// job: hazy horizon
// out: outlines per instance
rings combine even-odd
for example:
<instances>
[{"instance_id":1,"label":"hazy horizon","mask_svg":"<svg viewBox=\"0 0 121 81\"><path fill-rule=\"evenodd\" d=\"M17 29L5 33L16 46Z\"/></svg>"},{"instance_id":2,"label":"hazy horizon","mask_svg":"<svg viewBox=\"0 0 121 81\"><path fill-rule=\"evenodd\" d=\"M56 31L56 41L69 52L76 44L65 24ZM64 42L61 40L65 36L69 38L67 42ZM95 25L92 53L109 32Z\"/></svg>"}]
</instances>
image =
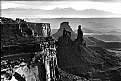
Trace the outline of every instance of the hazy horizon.
<instances>
[{"instance_id":1,"label":"hazy horizon","mask_svg":"<svg viewBox=\"0 0 121 81\"><path fill-rule=\"evenodd\" d=\"M25 20L29 22L42 23L50 23L52 29L59 29L60 25L60 23L65 22L69 22L70 27L74 30L76 30L78 27L78 25L82 25L82 29L83 28L91 29L91 30L104 32L104 31L108 32L106 31L110 32L108 31L114 31L112 30L119 32L121 31L121 22L120 24L121 18L26 18Z\"/></svg>"},{"instance_id":2,"label":"hazy horizon","mask_svg":"<svg viewBox=\"0 0 121 81\"><path fill-rule=\"evenodd\" d=\"M29 18L33 18L37 17L42 18L63 18L61 17L70 18L89 18L96 17L100 18L105 17L121 17L121 11L120 13L121 7L121 2L117 0L105 0L107 1L101 0L84 0L86 1L78 0L74 1L68 0L61 0L56 1L48 0L43 0L41 1L1 1L1 16L8 17L12 17ZM13 10L10 10L11 9Z\"/></svg>"}]
</instances>

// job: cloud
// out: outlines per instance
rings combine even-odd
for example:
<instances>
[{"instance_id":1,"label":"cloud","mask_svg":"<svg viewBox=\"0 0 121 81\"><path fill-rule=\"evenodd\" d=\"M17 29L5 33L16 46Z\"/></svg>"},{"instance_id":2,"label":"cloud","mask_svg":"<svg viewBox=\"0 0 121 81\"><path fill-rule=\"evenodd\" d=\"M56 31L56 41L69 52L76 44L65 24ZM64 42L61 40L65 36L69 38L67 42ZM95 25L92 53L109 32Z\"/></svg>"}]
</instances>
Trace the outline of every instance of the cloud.
<instances>
[{"instance_id":1,"label":"cloud","mask_svg":"<svg viewBox=\"0 0 121 81\"><path fill-rule=\"evenodd\" d=\"M51 1L49 2L53 1L51 2L58 1L86 1L99 2L121 2L121 0L1 0L4 1Z\"/></svg>"},{"instance_id":2,"label":"cloud","mask_svg":"<svg viewBox=\"0 0 121 81\"><path fill-rule=\"evenodd\" d=\"M98 2L121 2L121 0L85 0L83 1L87 1Z\"/></svg>"},{"instance_id":3,"label":"cloud","mask_svg":"<svg viewBox=\"0 0 121 81\"><path fill-rule=\"evenodd\" d=\"M13 2L15 1L2 1L1 4L1 9L13 8L17 7L21 7L26 6L24 4L16 3Z\"/></svg>"}]
</instances>

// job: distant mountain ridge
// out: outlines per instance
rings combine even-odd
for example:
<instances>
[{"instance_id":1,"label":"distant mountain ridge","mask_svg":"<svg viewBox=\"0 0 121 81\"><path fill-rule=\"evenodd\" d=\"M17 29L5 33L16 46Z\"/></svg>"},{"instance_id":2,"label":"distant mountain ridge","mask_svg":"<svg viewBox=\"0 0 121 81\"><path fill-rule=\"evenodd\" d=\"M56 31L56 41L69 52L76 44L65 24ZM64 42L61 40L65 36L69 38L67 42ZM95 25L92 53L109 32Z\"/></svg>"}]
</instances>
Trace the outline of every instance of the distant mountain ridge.
<instances>
[{"instance_id":1,"label":"distant mountain ridge","mask_svg":"<svg viewBox=\"0 0 121 81\"><path fill-rule=\"evenodd\" d=\"M7 16L5 15L9 16L12 15L11 17L14 17L15 16L20 17L24 16L23 17L35 16L33 17L43 17L44 18L45 17L46 19L46 15L48 17L54 17L54 16L58 18L59 16L59 18L62 17L77 17L86 16L84 17L89 16L95 16L93 17L100 16L98 17L105 16L103 17L111 15L117 15L111 12L100 10L92 9L80 10L76 10L72 8L57 8L50 10L37 9L33 9L29 8L31 9L19 8L9 8L7 9L2 9L2 16ZM7 13L8 11L9 13L10 14ZM13 16L13 13L15 15Z\"/></svg>"}]
</instances>

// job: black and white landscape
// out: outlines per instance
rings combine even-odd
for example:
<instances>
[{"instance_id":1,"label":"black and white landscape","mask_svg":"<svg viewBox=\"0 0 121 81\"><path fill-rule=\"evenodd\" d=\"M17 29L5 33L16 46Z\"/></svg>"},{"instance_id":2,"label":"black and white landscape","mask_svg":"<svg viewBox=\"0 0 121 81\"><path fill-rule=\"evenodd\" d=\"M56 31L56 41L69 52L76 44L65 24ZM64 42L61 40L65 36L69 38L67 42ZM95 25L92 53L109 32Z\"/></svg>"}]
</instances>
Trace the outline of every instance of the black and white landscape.
<instances>
[{"instance_id":1,"label":"black and white landscape","mask_svg":"<svg viewBox=\"0 0 121 81\"><path fill-rule=\"evenodd\" d=\"M120 13L121 8L121 4L120 0L74 0L76 1L68 0L45 0L37 1L25 0L21 1L17 0L13 1L7 1L3 0L1 3L1 15L0 19L1 29L1 70L1 81L11 80L10 81L16 80L19 81L120 81L121 79L121 11Z\"/></svg>"}]
</instances>

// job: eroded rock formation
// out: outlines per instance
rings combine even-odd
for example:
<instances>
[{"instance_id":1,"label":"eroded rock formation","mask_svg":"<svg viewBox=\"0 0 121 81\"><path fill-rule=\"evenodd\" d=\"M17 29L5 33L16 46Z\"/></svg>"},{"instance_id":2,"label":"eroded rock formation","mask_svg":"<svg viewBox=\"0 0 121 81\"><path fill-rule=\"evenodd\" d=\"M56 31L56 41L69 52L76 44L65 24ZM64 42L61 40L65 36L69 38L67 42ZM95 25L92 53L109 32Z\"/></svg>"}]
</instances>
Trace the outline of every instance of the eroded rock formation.
<instances>
[{"instance_id":1,"label":"eroded rock formation","mask_svg":"<svg viewBox=\"0 0 121 81\"><path fill-rule=\"evenodd\" d=\"M71 32L71 39L74 40L76 36L76 32L75 34L74 32L71 28L69 24L69 22L62 22L60 25L60 27L56 33L51 36L53 36L58 39L59 37L63 35L63 31L65 27L65 30Z\"/></svg>"},{"instance_id":2,"label":"eroded rock formation","mask_svg":"<svg viewBox=\"0 0 121 81\"><path fill-rule=\"evenodd\" d=\"M83 32L81 30L81 26L78 27L78 32L77 39L74 40L76 41L71 40L70 34L72 34L63 27L64 28L63 31L63 35L58 38L57 47L57 59L58 65L60 68L68 73L74 74L80 76L81 76L85 75L89 73L93 73L93 75L91 75L94 79L95 77L98 78L105 79L106 81L107 77L102 76L107 73L105 73L105 70L110 70L111 66L112 67L120 66L120 64L118 64L118 61L120 60L112 59L112 62L109 62L109 58L111 58L114 56L109 55L108 58L102 55L102 53L98 53L98 52L92 50L86 46L86 43L84 43L83 34ZM101 71L103 72L100 72ZM98 72L100 73L97 73Z\"/></svg>"}]
</instances>

